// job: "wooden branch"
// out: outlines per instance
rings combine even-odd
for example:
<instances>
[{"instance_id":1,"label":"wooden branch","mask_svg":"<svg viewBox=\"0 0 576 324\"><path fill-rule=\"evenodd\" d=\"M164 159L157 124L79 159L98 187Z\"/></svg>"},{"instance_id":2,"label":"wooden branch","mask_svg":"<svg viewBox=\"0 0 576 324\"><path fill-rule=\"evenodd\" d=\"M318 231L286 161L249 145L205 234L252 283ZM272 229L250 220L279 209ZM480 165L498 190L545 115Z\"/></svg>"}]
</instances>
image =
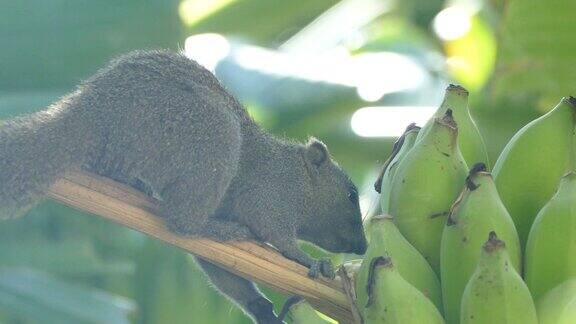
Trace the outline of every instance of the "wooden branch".
<instances>
[{"instance_id":1,"label":"wooden branch","mask_svg":"<svg viewBox=\"0 0 576 324\"><path fill-rule=\"evenodd\" d=\"M343 323L353 323L350 305L347 300L339 279L333 281L321 278L313 280L307 276L308 268L285 258L270 246L254 242L240 242L222 243L204 239L187 238L173 234L166 229L161 219L154 215L155 205L148 197L133 189L103 177L86 173L72 173L57 181L49 190L50 197L75 208L92 213L176 246L245 278L268 286L284 293L302 296L323 313Z\"/></svg>"}]
</instances>

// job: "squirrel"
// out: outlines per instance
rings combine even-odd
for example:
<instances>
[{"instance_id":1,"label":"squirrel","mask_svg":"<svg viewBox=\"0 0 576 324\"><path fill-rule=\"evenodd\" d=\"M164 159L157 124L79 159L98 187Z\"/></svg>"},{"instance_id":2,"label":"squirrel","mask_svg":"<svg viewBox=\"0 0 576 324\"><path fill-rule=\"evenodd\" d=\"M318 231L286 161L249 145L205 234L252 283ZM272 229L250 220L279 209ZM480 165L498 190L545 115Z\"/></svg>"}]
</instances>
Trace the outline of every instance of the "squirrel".
<instances>
[{"instance_id":1,"label":"squirrel","mask_svg":"<svg viewBox=\"0 0 576 324\"><path fill-rule=\"evenodd\" d=\"M299 248L297 240L308 241L328 251L363 254L367 246L362 225L357 188L345 173L331 157L325 145L313 137L305 145L275 137L259 127L240 103L226 91L213 74L183 54L160 50L132 52L118 58L79 85L77 89L43 111L7 120L0 124L0 218L11 218L23 214L45 196L49 187L67 171L87 170L137 188L158 199L160 217L164 219L168 229L177 234L223 241L254 240L271 244L286 257L308 267L310 277L335 276L329 260L315 260ZM253 283L198 258L199 264L216 288L235 303L257 323L282 323L274 313L272 303L262 295Z\"/></svg>"}]
</instances>

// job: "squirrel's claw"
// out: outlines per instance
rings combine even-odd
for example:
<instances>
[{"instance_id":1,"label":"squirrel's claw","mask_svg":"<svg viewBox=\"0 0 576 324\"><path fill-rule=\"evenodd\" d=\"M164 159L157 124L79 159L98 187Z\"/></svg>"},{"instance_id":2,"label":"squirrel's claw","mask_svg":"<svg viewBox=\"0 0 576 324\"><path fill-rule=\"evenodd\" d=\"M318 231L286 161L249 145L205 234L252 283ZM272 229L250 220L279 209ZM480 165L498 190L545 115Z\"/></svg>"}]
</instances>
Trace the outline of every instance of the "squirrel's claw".
<instances>
[{"instance_id":1,"label":"squirrel's claw","mask_svg":"<svg viewBox=\"0 0 576 324\"><path fill-rule=\"evenodd\" d=\"M320 274L321 275L328 278L333 279L335 278L335 273L330 259L323 259L319 260L315 260L312 264L308 273L309 278L318 278Z\"/></svg>"},{"instance_id":2,"label":"squirrel's claw","mask_svg":"<svg viewBox=\"0 0 576 324\"><path fill-rule=\"evenodd\" d=\"M335 274L333 266L331 260L327 259L326 260L322 260L321 263L320 268L322 275L328 278L333 279L335 278Z\"/></svg>"}]
</instances>

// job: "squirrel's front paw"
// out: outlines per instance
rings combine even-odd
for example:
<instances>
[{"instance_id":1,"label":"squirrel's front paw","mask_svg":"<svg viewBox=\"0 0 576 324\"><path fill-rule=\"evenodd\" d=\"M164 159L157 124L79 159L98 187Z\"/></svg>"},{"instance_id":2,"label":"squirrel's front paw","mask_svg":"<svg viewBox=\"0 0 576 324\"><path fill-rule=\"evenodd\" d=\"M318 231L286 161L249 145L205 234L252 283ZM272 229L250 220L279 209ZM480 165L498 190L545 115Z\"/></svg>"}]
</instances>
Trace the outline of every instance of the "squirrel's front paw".
<instances>
[{"instance_id":1,"label":"squirrel's front paw","mask_svg":"<svg viewBox=\"0 0 576 324\"><path fill-rule=\"evenodd\" d=\"M318 260L314 260L312 264L308 273L309 278L315 278L319 277L320 274L325 277L332 279L334 279L335 275L332 264L330 259L322 259Z\"/></svg>"}]
</instances>

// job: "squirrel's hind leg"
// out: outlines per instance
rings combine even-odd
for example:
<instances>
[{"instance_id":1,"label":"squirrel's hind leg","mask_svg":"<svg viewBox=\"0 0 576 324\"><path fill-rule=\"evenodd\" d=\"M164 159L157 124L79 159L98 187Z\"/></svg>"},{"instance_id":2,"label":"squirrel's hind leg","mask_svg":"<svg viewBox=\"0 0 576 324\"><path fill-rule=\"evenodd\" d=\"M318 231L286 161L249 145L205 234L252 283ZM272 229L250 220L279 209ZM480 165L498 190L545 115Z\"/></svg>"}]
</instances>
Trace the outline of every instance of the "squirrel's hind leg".
<instances>
[{"instance_id":1,"label":"squirrel's hind leg","mask_svg":"<svg viewBox=\"0 0 576 324\"><path fill-rule=\"evenodd\" d=\"M282 323L273 312L273 305L268 299L263 296L253 283L245 279L235 275L206 261L196 258L197 262L201 267L217 290L229 298L247 313L257 323L262 323L271 324Z\"/></svg>"},{"instance_id":2,"label":"squirrel's hind leg","mask_svg":"<svg viewBox=\"0 0 576 324\"><path fill-rule=\"evenodd\" d=\"M222 220L215 217L214 213L218 206L219 200L216 204L211 196L216 194L206 190L206 186L210 186L209 183L194 185L189 184L187 180L180 180L171 184L162 193L162 200L160 204L160 213L167 223L168 228L173 232L182 235L204 237L219 241L242 240L252 239L255 237L246 226L237 222Z\"/></svg>"},{"instance_id":3,"label":"squirrel's hind leg","mask_svg":"<svg viewBox=\"0 0 576 324\"><path fill-rule=\"evenodd\" d=\"M218 219L215 214L220 206L239 167L242 145L242 140L239 122L235 116L217 107L210 106L211 111L201 110L198 114L204 114L201 122L185 118L171 123L169 132L159 131L155 135L160 142L171 144L162 146L163 153L151 167L143 170L141 174L160 196L159 215L166 221L168 228L177 234L210 238L220 241L245 240L254 237L246 226L237 222Z\"/></svg>"}]
</instances>

